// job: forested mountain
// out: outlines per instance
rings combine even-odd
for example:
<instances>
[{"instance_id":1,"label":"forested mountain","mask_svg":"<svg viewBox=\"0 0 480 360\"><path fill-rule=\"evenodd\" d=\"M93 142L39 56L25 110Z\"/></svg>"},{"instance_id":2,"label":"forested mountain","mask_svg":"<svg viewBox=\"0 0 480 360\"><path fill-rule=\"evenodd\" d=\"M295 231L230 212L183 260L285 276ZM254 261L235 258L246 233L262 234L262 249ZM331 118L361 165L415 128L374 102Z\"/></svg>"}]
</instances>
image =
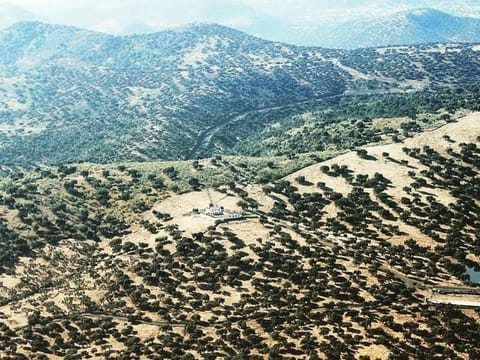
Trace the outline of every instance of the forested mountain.
<instances>
[{"instance_id":1,"label":"forested mountain","mask_svg":"<svg viewBox=\"0 0 480 360\"><path fill-rule=\"evenodd\" d=\"M119 37L63 26L26 21L0 32L0 162L4 164L56 163L60 162L171 159L188 158L223 151L224 145L215 143L216 136L221 135L227 143L239 141L223 129L247 118L251 120L242 127L243 138L254 134L257 114L311 107L318 100L334 100L348 94L353 97L363 94L402 94L406 92L435 90L477 83L480 73L478 47L470 45L429 45L346 51L300 47L265 41L219 25L198 25L153 34Z\"/></svg>"}]
</instances>

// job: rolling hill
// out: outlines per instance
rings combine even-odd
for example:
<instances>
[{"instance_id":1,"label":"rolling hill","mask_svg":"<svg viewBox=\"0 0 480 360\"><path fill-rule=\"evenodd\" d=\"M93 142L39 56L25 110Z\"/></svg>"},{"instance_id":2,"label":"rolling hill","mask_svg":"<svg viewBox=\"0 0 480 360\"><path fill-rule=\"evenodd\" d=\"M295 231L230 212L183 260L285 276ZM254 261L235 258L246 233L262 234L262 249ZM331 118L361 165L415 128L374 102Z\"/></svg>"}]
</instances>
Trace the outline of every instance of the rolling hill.
<instances>
[{"instance_id":1,"label":"rolling hill","mask_svg":"<svg viewBox=\"0 0 480 360\"><path fill-rule=\"evenodd\" d=\"M192 161L65 166L41 169L0 179L0 354L8 358L84 358L175 359L238 358L260 359L435 358L470 359L479 358L479 310L436 303L462 300L463 296L434 293L437 287L470 287L464 268L479 265L480 137L480 113L470 113L435 129L394 144L366 147L323 161L315 160L301 170L301 159L224 157ZM211 202L229 214L242 214L246 216L230 222L205 214ZM261 184L256 180L261 171L271 171L271 181ZM478 305L478 295L468 298Z\"/></svg>"},{"instance_id":2,"label":"rolling hill","mask_svg":"<svg viewBox=\"0 0 480 360\"><path fill-rule=\"evenodd\" d=\"M126 160L139 161L192 158L224 153L226 148L236 147L234 153L241 154L242 143L258 133L259 129L285 118L285 112L291 114L332 106L346 94L351 101L368 101L368 95L386 95L394 103L408 93L423 91L423 99L429 104L431 97L428 92L446 90L458 95L452 88L467 89L464 97L457 96L457 107L475 108L475 89L469 89L480 79L478 47L473 45L428 45L344 51L294 46L262 40L223 26L202 24L148 35L113 36L70 27L33 22L20 23L0 32L0 164L21 164L25 166L86 161L105 163ZM417 109L411 109L397 116L411 116ZM261 115L268 115L267 123L258 121Z\"/></svg>"}]
</instances>

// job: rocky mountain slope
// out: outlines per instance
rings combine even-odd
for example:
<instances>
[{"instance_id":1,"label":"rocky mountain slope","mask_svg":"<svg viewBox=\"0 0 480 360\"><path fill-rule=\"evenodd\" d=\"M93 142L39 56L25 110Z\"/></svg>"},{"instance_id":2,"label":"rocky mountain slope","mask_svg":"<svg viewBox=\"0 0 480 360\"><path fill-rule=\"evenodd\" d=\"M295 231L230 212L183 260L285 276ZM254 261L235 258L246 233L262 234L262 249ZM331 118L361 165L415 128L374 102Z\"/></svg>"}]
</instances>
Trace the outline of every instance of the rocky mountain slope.
<instances>
[{"instance_id":1,"label":"rocky mountain slope","mask_svg":"<svg viewBox=\"0 0 480 360\"><path fill-rule=\"evenodd\" d=\"M432 304L428 300L453 301L460 296L432 294L434 286L468 286L465 266L479 266L480 166L480 114L474 113L396 144L362 148L305 168L260 185L252 176L262 171L276 172L298 164L299 160L278 159L216 158L186 162L67 166L40 169L0 180L0 229L2 238L0 280L0 354L7 357L70 358L188 359L221 358L278 359L359 358L475 359L479 357L479 310ZM227 222L203 213L211 202L229 214L242 214L246 217Z\"/></svg>"},{"instance_id":2,"label":"rocky mountain slope","mask_svg":"<svg viewBox=\"0 0 480 360\"><path fill-rule=\"evenodd\" d=\"M31 164L89 161L105 163L122 160L178 159L201 156L221 151L225 148L214 136L221 135L226 143L239 141L226 130L239 117L251 121L242 129L247 137L256 133L257 113L269 113L313 106L319 99L335 101L347 94L354 96L365 94L375 95L468 86L477 82L479 77L478 47L470 45L435 45L344 51L299 47L265 41L228 28L215 25L199 25L154 34L122 37L106 35L70 27L31 22L19 24L0 32L0 130L0 164ZM465 98L463 104L472 104Z\"/></svg>"}]
</instances>

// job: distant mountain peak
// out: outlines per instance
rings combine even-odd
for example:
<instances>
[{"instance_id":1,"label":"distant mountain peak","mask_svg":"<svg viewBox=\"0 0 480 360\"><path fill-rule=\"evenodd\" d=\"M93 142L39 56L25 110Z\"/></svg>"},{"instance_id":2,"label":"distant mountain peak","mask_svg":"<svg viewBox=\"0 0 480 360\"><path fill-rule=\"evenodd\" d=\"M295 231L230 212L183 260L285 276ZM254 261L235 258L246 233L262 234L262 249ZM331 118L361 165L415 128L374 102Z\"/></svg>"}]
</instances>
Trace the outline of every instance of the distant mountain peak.
<instances>
[{"instance_id":1,"label":"distant mountain peak","mask_svg":"<svg viewBox=\"0 0 480 360\"><path fill-rule=\"evenodd\" d=\"M224 29L228 27L221 25L217 23L211 22L195 22L193 23L189 23L182 28L187 29L201 30L204 29Z\"/></svg>"},{"instance_id":2,"label":"distant mountain peak","mask_svg":"<svg viewBox=\"0 0 480 360\"><path fill-rule=\"evenodd\" d=\"M36 16L23 8L9 3L0 3L0 30L1 30L15 23L22 21L31 20L35 20Z\"/></svg>"},{"instance_id":3,"label":"distant mountain peak","mask_svg":"<svg viewBox=\"0 0 480 360\"><path fill-rule=\"evenodd\" d=\"M450 15L446 13L436 9L430 8L419 8L417 9L416 9L405 11L405 13L417 16L422 16L439 15L439 14L446 15Z\"/></svg>"},{"instance_id":4,"label":"distant mountain peak","mask_svg":"<svg viewBox=\"0 0 480 360\"><path fill-rule=\"evenodd\" d=\"M433 8L420 8L399 12L391 15L373 19L366 19L351 21L338 26L319 37L318 40L322 46L341 48L358 48L397 45L409 45L425 43L454 42L472 43L480 41L480 19L455 16Z\"/></svg>"},{"instance_id":5,"label":"distant mountain peak","mask_svg":"<svg viewBox=\"0 0 480 360\"><path fill-rule=\"evenodd\" d=\"M176 28L181 31L186 31L200 33L206 35L235 35L250 36L239 30L237 30L227 26L221 25L217 23L200 22L198 23L192 23L187 25L183 27Z\"/></svg>"},{"instance_id":6,"label":"distant mountain peak","mask_svg":"<svg viewBox=\"0 0 480 360\"><path fill-rule=\"evenodd\" d=\"M114 36L108 34L80 28L75 26L70 25L56 24L46 23L41 21L34 20L30 20L24 21L17 22L9 26L3 30L0 30L0 34L5 33L18 33L23 35L30 34L33 36L47 33L60 32L70 34L80 33L85 34L95 34L105 36Z\"/></svg>"},{"instance_id":7,"label":"distant mountain peak","mask_svg":"<svg viewBox=\"0 0 480 360\"><path fill-rule=\"evenodd\" d=\"M9 30L24 29L36 27L47 26L53 26L39 21L33 20L27 20L25 21L19 21L6 27L5 30Z\"/></svg>"}]
</instances>

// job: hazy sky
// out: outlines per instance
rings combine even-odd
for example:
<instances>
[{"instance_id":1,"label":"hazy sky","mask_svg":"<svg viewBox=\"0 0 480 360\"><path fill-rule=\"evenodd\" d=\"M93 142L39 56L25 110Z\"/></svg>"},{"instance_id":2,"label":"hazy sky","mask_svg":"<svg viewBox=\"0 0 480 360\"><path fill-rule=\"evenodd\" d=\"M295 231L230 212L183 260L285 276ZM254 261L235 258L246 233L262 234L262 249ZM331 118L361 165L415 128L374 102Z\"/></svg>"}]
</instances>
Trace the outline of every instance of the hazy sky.
<instances>
[{"instance_id":1,"label":"hazy sky","mask_svg":"<svg viewBox=\"0 0 480 360\"><path fill-rule=\"evenodd\" d=\"M431 7L467 16L480 16L480 0L328 0L0 0L0 27L3 23L30 17L47 22L67 24L111 33L140 32L144 30L153 30L195 22L216 22L236 27L243 28L260 21L267 25L269 21L280 21L295 25L302 24L317 24L325 22L341 21L353 17L388 13L412 8ZM6 10L5 4L15 5Z\"/></svg>"}]
</instances>

